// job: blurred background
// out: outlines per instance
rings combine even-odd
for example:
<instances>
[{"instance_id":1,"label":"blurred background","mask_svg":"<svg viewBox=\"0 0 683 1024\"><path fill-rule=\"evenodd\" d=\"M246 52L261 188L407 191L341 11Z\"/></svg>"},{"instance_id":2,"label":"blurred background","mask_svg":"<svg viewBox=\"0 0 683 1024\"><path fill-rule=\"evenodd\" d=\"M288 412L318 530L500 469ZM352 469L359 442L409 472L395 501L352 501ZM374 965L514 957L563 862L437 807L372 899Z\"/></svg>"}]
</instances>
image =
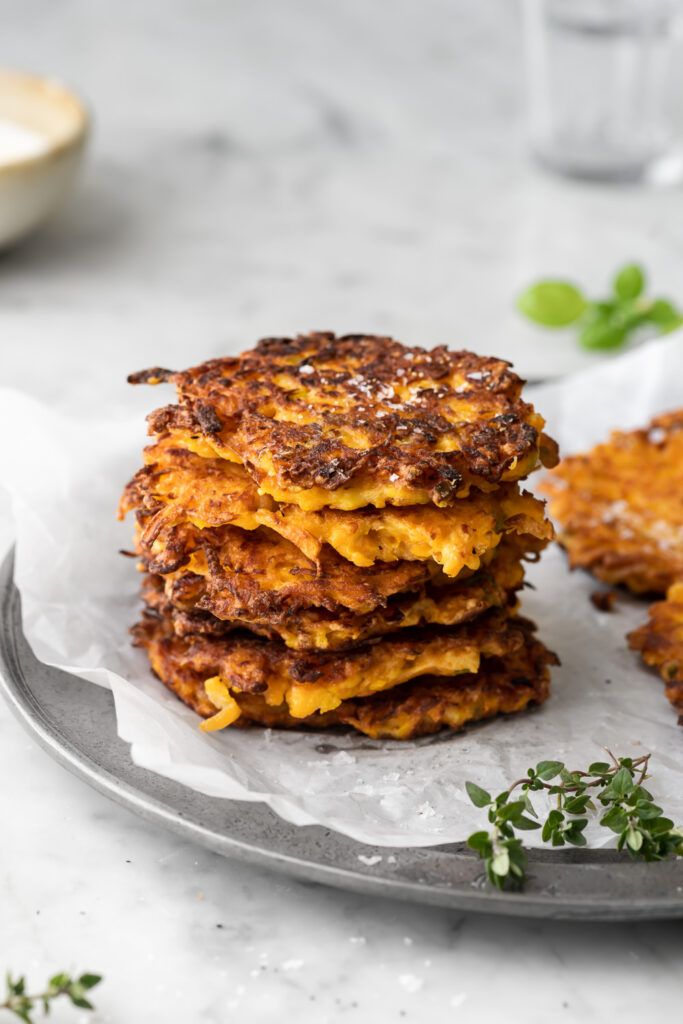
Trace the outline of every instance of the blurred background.
<instances>
[{"instance_id":1,"label":"blurred background","mask_svg":"<svg viewBox=\"0 0 683 1024\"><path fill-rule=\"evenodd\" d=\"M0 380L83 415L97 409L145 408L149 398L124 387L126 373L153 363L177 367L250 346L260 336L318 329L390 333L408 343L465 347L509 358L523 376L537 380L589 365L605 355L582 351L570 334L540 330L515 312L515 295L538 277L566 276L599 293L621 262L643 261L662 292L682 297L683 235L675 153L652 184L639 161L648 127L674 134L681 94L672 77L680 60L667 61L677 36L658 0L555 0L550 20L578 18L568 50L537 17L542 0L394 0L173 0L118 0L1 0L0 65L60 79L84 99L93 123L80 180L57 215L40 232L0 254ZM572 161L593 127L575 122L593 107L627 111L620 130L638 151L593 165ZM647 41L616 46L589 19L604 6L630 18L625 34L641 31L638 18L658 13Z\"/></svg>"}]
</instances>

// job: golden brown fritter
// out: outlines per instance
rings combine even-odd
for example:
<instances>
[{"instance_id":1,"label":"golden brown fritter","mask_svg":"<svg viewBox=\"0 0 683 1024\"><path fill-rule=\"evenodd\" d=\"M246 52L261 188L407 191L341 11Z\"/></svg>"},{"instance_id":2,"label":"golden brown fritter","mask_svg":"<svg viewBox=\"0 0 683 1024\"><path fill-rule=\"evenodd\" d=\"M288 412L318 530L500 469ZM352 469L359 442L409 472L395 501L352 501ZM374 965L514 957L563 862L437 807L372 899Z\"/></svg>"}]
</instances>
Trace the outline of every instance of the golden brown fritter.
<instances>
[{"instance_id":1,"label":"golden brown fritter","mask_svg":"<svg viewBox=\"0 0 683 1024\"><path fill-rule=\"evenodd\" d=\"M452 679L426 677L366 699L349 702L338 709L340 720L372 738L409 739L437 732L444 728L456 731L462 729L467 723L524 710L528 705L543 703L550 695L549 665L558 664L556 656L534 637L530 627L525 633L525 645L503 658L484 658L477 674L468 673Z\"/></svg>"},{"instance_id":2,"label":"golden brown fritter","mask_svg":"<svg viewBox=\"0 0 683 1024\"><path fill-rule=\"evenodd\" d=\"M280 639L292 649L339 649L355 645L367 639L418 625L440 624L451 626L468 621L490 608L514 604L516 591L523 585L524 572L520 553L512 543L504 541L489 566L474 574L466 572L454 582L442 576L440 580L415 580L408 591L387 597L369 611L359 612L342 607L330 608L318 602L304 604L299 600L289 601L282 591L291 591L290 586L272 591L260 591L258 576L241 572L211 576L181 570L166 577L148 576L143 585L143 597L148 606L172 617L177 634L203 633L219 637L238 628L246 628L272 639ZM323 581L316 581L323 585L322 600L327 599Z\"/></svg>"},{"instance_id":3,"label":"golden brown fritter","mask_svg":"<svg viewBox=\"0 0 683 1024\"><path fill-rule=\"evenodd\" d=\"M445 507L474 488L491 489L504 481L522 479L540 463L550 467L557 462L556 447L542 432L544 420L519 398L523 382L504 361L439 347L430 351L406 347L388 337L316 333L295 338L268 338L238 357L213 360L178 374L157 368L130 376L131 383L175 383L180 405L163 409L149 417L152 433L181 433L196 452L242 463L264 494L312 512L327 506L350 511L367 506L434 504Z\"/></svg>"},{"instance_id":4,"label":"golden brown fritter","mask_svg":"<svg viewBox=\"0 0 683 1024\"><path fill-rule=\"evenodd\" d=\"M174 580L188 572L208 578L217 594L222 592L226 619L230 610L249 606L257 614L275 614L282 610L295 612L302 608L317 606L330 610L349 609L362 614L384 606L392 595L412 590L431 579L448 579L435 562L381 562L363 569L347 562L327 545L321 550L317 564L307 560L295 546L264 527L248 532L236 527L226 526L200 532L193 527L182 528L182 539L186 555L179 570L173 569L175 559L169 567L164 551L150 559L138 543L143 565L150 571ZM175 535L180 545L180 532Z\"/></svg>"},{"instance_id":5,"label":"golden brown fritter","mask_svg":"<svg viewBox=\"0 0 683 1024\"><path fill-rule=\"evenodd\" d=\"M543 490L551 496L550 511L560 525L560 542L568 550L571 566L585 568L607 583L627 585L635 593L664 593L672 583L683 576L683 409L654 419L648 428L629 432L613 432L609 441L584 454L565 458L544 483Z\"/></svg>"},{"instance_id":6,"label":"golden brown fritter","mask_svg":"<svg viewBox=\"0 0 683 1024\"><path fill-rule=\"evenodd\" d=\"M630 647L640 652L646 664L657 668L666 683L666 694L673 705L683 715L683 581L679 581L671 586L667 592L666 600L654 603L649 610L649 621L630 634L628 638Z\"/></svg>"},{"instance_id":7,"label":"golden brown fritter","mask_svg":"<svg viewBox=\"0 0 683 1024\"><path fill-rule=\"evenodd\" d=\"M144 625L143 644L147 649L154 670L163 682L200 715L218 725L256 723L270 727L309 727L318 729L347 724L373 738L409 739L446 729L462 729L468 722L522 710L530 703L540 703L549 696L548 665L558 661L533 635L532 626L524 620L516 620L523 639L516 651L506 654L505 661L494 657L483 659L478 673L464 673L454 678L429 676L420 678L367 698L343 701L335 710L294 719L285 703L272 705L260 694L234 690L229 694L223 722L216 723L216 707L206 694L204 668L198 668L188 653L188 642L176 636L164 620L149 620Z\"/></svg>"},{"instance_id":8,"label":"golden brown fritter","mask_svg":"<svg viewBox=\"0 0 683 1024\"><path fill-rule=\"evenodd\" d=\"M169 434L144 450L145 465L127 485L120 506L120 517L136 508L142 531L140 546L151 571L165 573L186 565L198 534L187 526L203 529L227 524L253 531L265 526L295 544L311 562L319 562L324 544L330 545L343 558L362 568L377 562L435 560L449 576L457 576L463 568L478 569L482 557L508 533L546 541L552 538L552 526L544 514L544 503L511 483L490 494L474 493L449 508L426 506L371 508L348 512L330 509L306 513L294 505L279 505L262 494L242 467L221 459L200 457L178 443L177 438Z\"/></svg>"},{"instance_id":9,"label":"golden brown fritter","mask_svg":"<svg viewBox=\"0 0 683 1024\"><path fill-rule=\"evenodd\" d=\"M493 610L471 622L454 627L434 627L416 630L409 629L343 652L292 651L280 643L237 632L219 639L197 634L182 639L176 636L171 622L163 616L148 612L134 629L135 642L148 650L154 671L164 678L163 659L173 657L205 678L208 696L217 707L234 711L235 702L232 692L261 694L268 704L275 706L285 703L292 717L303 718L315 713L335 710L344 700L372 695L422 675L452 676L465 672L478 672L481 657L506 657L524 645L525 622Z\"/></svg>"}]
</instances>

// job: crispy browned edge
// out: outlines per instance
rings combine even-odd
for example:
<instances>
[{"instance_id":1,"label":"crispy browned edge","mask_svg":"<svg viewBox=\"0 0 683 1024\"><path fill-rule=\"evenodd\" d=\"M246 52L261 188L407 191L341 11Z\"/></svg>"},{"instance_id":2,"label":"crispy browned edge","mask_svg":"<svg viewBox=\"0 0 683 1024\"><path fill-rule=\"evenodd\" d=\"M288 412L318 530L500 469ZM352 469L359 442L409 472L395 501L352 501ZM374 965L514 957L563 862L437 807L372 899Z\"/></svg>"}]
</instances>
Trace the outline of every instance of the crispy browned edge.
<instances>
[{"instance_id":1,"label":"crispy browned edge","mask_svg":"<svg viewBox=\"0 0 683 1024\"><path fill-rule=\"evenodd\" d=\"M623 446L635 443L658 448L666 444L671 436L683 430L683 408L654 417L647 426L630 431L613 430L607 441L595 445L590 451L563 458L555 470L543 478L539 489L550 497L550 513L560 526L557 540L567 551L571 568L581 568L591 572L598 579L608 584L625 586L636 594L662 595L683 574L683 559L665 556L654 543L638 546L629 542L620 544L618 533L619 518L600 525L601 543L597 538L595 525L583 513L572 506L572 489L578 477L589 477L588 466L598 480L612 451L620 453ZM641 474L643 490L648 493L647 466ZM664 484L669 483L668 474Z\"/></svg>"},{"instance_id":2,"label":"crispy browned edge","mask_svg":"<svg viewBox=\"0 0 683 1024\"><path fill-rule=\"evenodd\" d=\"M235 726L260 725L268 727L322 729L338 726L349 726L380 738L396 736L392 720L401 715L412 723L407 731L403 725L401 738L405 740L437 732L446 726L445 717L449 706L459 708L462 718L459 728L473 721L522 710L530 704L541 704L550 694L549 665L558 664L558 659L534 635L534 625L520 618L516 623L522 631L523 641L516 650L501 657L484 658L479 672L462 674L451 679L430 676L408 682L368 698L344 701L335 711L299 719L293 718L284 706L269 706L260 693L239 693L238 699L242 713ZM194 670L183 662L183 641L168 632L164 637L153 640L146 648L160 671L155 672L164 684L204 719L216 713L204 690L205 674ZM162 650L161 657L152 647L157 644Z\"/></svg>"},{"instance_id":3,"label":"crispy browned edge","mask_svg":"<svg viewBox=\"0 0 683 1024\"><path fill-rule=\"evenodd\" d=\"M666 685L666 695L674 707L680 712L679 723L683 725L683 641L675 634L683 632L683 583L679 582L671 588L666 600L653 603L650 608L648 620L627 636L630 649L640 652L645 663L658 671Z\"/></svg>"},{"instance_id":4,"label":"crispy browned edge","mask_svg":"<svg viewBox=\"0 0 683 1024\"><path fill-rule=\"evenodd\" d=\"M130 375L131 384L169 382L176 384L181 405L166 407L150 415L150 430L155 433L181 429L208 436L239 454L248 470L260 482L263 474L249 452L268 452L281 486L305 490L316 486L334 491L361 473L385 480L395 474L404 485L428 491L433 501L443 505L455 499L464 482L497 484L515 462L537 451L544 466L557 464L557 445L531 423L533 408L519 398L524 381L511 371L509 362L464 351L452 352L442 345L431 350L407 347L387 337L357 334L337 337L332 332L319 332L292 338L266 338L241 356L211 360L181 373L156 368ZM323 423L298 424L279 421L263 413L263 401L286 405L297 401L276 386L273 379L285 358L301 358L295 367L288 366L309 389L323 381L365 411L353 415L353 423L364 430L367 442L362 448L350 448L333 435L336 427L350 424L350 416L326 411ZM467 396L481 414L470 422L453 423L442 414L442 400L456 393L446 382L422 393L419 405L405 404L379 418L373 404L397 378L398 370L408 379L428 378L437 382L458 371L469 381ZM432 450L440 436L456 433L460 449L446 453ZM301 366L314 366L314 373L301 374Z\"/></svg>"}]
</instances>

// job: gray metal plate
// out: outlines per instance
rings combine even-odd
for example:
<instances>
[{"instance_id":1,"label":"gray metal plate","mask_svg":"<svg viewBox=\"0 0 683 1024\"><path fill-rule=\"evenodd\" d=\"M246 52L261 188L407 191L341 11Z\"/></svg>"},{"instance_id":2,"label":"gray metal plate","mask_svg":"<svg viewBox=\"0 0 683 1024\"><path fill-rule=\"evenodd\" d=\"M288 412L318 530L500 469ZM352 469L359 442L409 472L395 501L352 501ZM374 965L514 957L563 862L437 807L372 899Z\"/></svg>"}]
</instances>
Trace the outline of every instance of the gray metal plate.
<instances>
[{"instance_id":1,"label":"gray metal plate","mask_svg":"<svg viewBox=\"0 0 683 1024\"><path fill-rule=\"evenodd\" d=\"M634 863L608 851L529 851L530 878L523 893L497 893L484 881L477 857L462 844L412 849L373 849L321 827L295 827L282 820L263 804L209 798L132 764L128 746L117 737L112 695L106 690L40 663L32 654L22 631L19 593L13 583L13 560L10 554L0 569L0 688L19 720L52 757L109 797L145 818L222 854L309 880L353 890L464 910L548 918L623 920L683 917L683 859L654 864ZM376 854L382 857L376 865L368 866L358 859Z\"/></svg>"}]
</instances>

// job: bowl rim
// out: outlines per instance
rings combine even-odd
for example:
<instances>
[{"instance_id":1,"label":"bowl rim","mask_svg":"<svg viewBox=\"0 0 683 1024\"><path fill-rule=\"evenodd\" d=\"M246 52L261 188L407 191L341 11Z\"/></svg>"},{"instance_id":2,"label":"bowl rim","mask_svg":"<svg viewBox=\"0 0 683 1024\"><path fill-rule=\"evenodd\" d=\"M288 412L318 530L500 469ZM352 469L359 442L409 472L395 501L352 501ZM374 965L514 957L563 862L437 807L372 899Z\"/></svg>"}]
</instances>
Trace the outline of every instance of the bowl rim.
<instances>
[{"instance_id":1,"label":"bowl rim","mask_svg":"<svg viewBox=\"0 0 683 1024\"><path fill-rule=\"evenodd\" d=\"M83 99L60 79L47 75L41 75L5 67L0 65L0 77L12 78L27 85L47 91L69 102L75 113L75 122L73 130L62 140L52 143L42 152L29 156L0 162L0 177L18 173L52 163L67 153L76 151L84 146L91 129L91 116Z\"/></svg>"}]
</instances>

